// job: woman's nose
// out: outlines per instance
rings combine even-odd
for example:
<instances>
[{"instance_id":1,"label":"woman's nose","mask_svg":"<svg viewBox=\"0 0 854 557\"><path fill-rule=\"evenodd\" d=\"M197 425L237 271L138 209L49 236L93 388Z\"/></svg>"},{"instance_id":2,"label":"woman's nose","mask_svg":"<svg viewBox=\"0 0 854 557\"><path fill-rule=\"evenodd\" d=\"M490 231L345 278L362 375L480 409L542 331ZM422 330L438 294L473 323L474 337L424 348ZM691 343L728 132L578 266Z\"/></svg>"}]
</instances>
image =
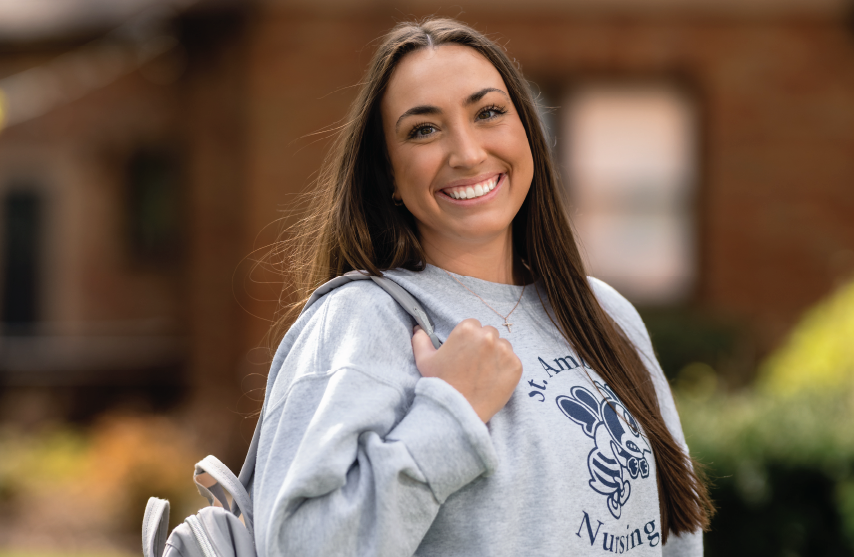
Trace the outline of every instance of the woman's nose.
<instances>
[{"instance_id":1,"label":"woman's nose","mask_svg":"<svg viewBox=\"0 0 854 557\"><path fill-rule=\"evenodd\" d=\"M461 129L452 134L452 142L451 140L448 164L454 168L472 168L477 166L486 160L486 152L473 130L465 129Z\"/></svg>"}]
</instances>

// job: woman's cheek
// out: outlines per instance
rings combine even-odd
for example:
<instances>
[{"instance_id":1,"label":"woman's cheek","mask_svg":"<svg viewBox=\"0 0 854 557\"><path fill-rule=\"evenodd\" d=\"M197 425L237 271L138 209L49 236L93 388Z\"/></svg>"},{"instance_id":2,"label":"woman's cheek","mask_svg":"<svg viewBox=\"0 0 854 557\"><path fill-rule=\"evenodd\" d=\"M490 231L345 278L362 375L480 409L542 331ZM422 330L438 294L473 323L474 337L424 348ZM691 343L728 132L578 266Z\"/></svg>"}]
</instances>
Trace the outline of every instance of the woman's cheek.
<instances>
[{"instance_id":1,"label":"woman's cheek","mask_svg":"<svg viewBox=\"0 0 854 557\"><path fill-rule=\"evenodd\" d=\"M412 153L408 160L404 162L406 182L409 187L420 192L421 190L429 191L430 185L440 169L441 165L441 156L428 146L423 146L427 148Z\"/></svg>"}]
</instances>

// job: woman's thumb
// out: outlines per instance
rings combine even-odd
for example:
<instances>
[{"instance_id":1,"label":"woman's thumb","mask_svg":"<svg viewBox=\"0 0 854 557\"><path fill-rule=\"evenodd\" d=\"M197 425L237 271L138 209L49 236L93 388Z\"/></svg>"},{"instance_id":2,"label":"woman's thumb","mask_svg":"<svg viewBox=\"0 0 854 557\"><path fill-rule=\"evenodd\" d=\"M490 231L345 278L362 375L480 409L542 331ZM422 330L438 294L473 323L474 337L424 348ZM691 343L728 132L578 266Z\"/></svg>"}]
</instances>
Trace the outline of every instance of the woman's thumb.
<instances>
[{"instance_id":1,"label":"woman's thumb","mask_svg":"<svg viewBox=\"0 0 854 557\"><path fill-rule=\"evenodd\" d=\"M436 348L434 347L430 338L423 330L420 326L415 326L414 333L412 339L412 347L416 362L416 366L420 369L419 362L422 362L436 352Z\"/></svg>"}]
</instances>

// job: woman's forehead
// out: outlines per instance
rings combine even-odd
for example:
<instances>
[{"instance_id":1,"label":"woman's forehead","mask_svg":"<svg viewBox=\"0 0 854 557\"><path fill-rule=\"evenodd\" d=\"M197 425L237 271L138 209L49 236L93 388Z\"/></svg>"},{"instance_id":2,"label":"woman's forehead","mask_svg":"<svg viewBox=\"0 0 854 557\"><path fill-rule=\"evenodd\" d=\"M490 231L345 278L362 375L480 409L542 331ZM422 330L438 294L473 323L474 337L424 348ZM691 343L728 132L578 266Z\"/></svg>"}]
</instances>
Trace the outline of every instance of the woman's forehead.
<instances>
[{"instance_id":1,"label":"woman's forehead","mask_svg":"<svg viewBox=\"0 0 854 557\"><path fill-rule=\"evenodd\" d=\"M450 103L459 103L473 92L488 87L494 87L506 90L503 79L497 69L481 53L470 47L458 45L443 45L436 47L425 47L409 53L399 62L392 75L383 98L383 106L390 109L397 109L402 105Z\"/></svg>"}]
</instances>

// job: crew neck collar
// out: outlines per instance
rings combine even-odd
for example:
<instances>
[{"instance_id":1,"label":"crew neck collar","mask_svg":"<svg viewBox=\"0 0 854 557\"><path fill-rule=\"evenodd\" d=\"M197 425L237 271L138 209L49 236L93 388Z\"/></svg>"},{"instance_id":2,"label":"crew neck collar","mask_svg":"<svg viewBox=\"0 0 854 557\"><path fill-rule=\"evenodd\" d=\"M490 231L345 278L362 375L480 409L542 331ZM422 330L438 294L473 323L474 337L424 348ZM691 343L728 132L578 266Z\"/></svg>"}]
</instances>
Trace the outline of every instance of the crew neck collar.
<instances>
[{"instance_id":1,"label":"crew neck collar","mask_svg":"<svg viewBox=\"0 0 854 557\"><path fill-rule=\"evenodd\" d=\"M429 273L429 275L441 279L442 277L460 289L460 285L450 277L454 277L478 295L485 298L502 299L509 297L518 299L524 287L526 291L526 298L528 291L535 292L534 284L523 286L493 282L469 276L456 274L431 264L427 264L424 272Z\"/></svg>"}]
</instances>

